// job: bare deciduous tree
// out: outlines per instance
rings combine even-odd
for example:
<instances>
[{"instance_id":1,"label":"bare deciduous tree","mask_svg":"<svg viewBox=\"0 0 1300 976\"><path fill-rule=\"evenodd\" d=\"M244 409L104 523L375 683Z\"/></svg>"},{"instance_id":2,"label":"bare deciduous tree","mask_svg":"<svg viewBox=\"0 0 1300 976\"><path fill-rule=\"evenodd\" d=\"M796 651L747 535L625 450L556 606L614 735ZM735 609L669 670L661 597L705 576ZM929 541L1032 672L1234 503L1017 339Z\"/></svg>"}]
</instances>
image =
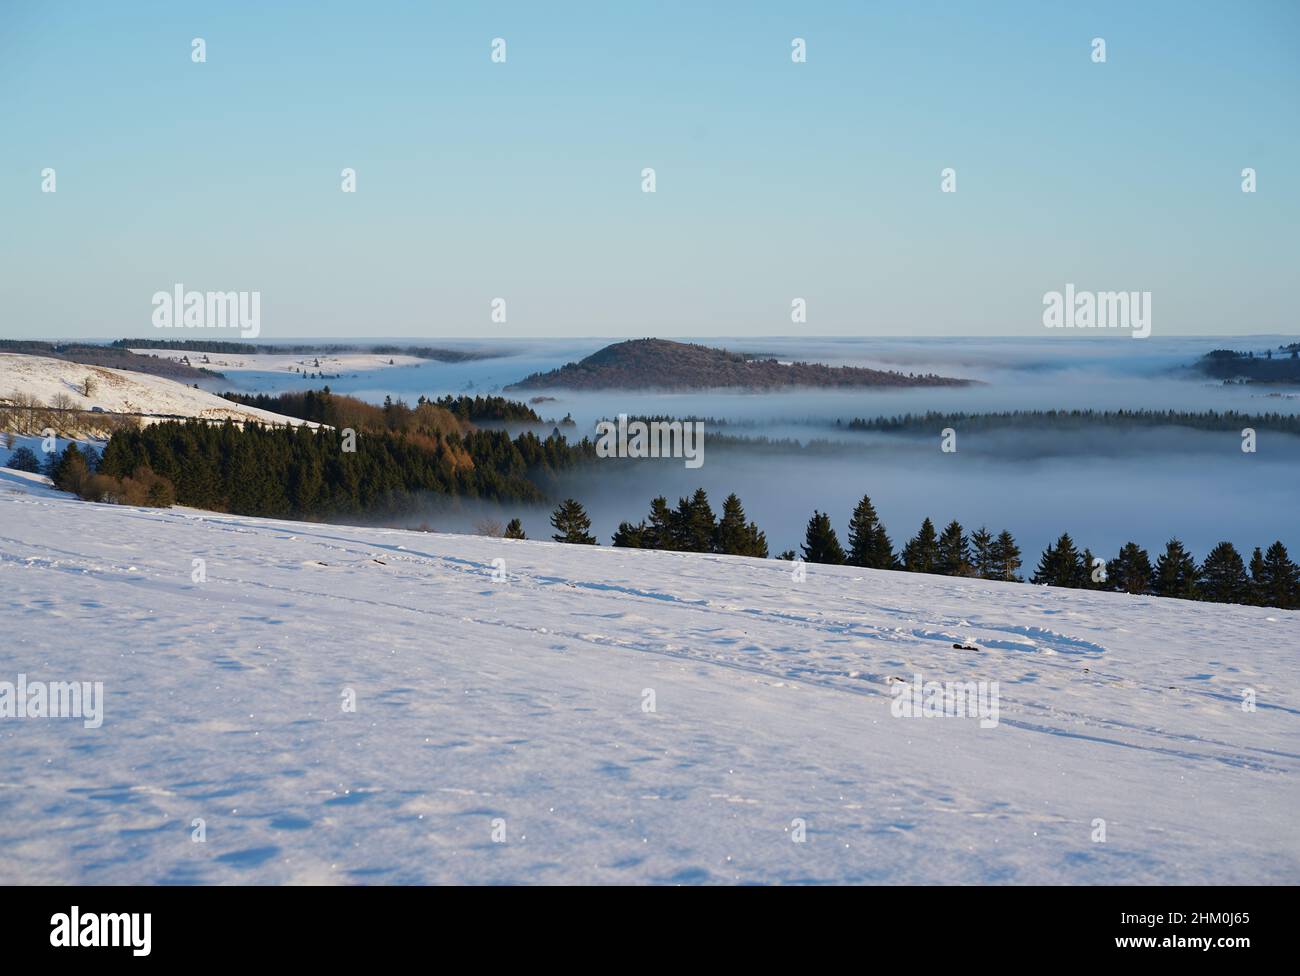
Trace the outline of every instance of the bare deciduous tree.
<instances>
[{"instance_id":1,"label":"bare deciduous tree","mask_svg":"<svg viewBox=\"0 0 1300 976\"><path fill-rule=\"evenodd\" d=\"M501 538L504 534L504 528L500 522L494 519L488 518L479 519L475 524L475 531L478 535Z\"/></svg>"}]
</instances>

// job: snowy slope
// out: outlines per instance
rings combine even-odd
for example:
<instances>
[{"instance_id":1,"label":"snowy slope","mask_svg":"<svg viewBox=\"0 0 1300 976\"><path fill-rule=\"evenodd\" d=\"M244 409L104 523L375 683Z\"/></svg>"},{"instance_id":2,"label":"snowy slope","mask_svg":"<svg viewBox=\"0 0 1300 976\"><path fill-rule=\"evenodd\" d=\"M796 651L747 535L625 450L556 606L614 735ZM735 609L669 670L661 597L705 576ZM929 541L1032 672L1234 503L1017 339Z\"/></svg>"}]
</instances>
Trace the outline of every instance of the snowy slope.
<instances>
[{"instance_id":1,"label":"snowy slope","mask_svg":"<svg viewBox=\"0 0 1300 976\"><path fill-rule=\"evenodd\" d=\"M580 547L93 505L0 470L0 680L104 680L104 725L91 730L75 719L0 719L0 883L461 882L1297 883L1300 879L1297 613L816 566L798 583L786 562ZM1001 722L986 730L969 718L893 718L886 678L919 672L929 680L999 680ZM192 582L193 559L206 559L207 582ZM1241 710L1243 688L1255 689L1257 711ZM206 842L191 841L193 819L206 821ZM344 688L357 693L355 713L340 709ZM806 820L807 842L792 841L794 819ZM1106 820L1106 842L1092 842L1095 817ZM642 711L643 690L654 689L656 711ZM492 841L495 818L504 819L505 844ZM493 559L503 559L507 581L493 581Z\"/></svg>"},{"instance_id":2,"label":"snowy slope","mask_svg":"<svg viewBox=\"0 0 1300 976\"><path fill-rule=\"evenodd\" d=\"M226 374L248 372L283 373L322 372L328 374L358 371L373 371L387 368L418 365L429 361L417 357L399 354L385 355L361 352L331 354L243 353L189 353L184 351L161 349L136 349L130 351L177 361L188 360L192 365L205 367Z\"/></svg>"},{"instance_id":3,"label":"snowy slope","mask_svg":"<svg viewBox=\"0 0 1300 976\"><path fill-rule=\"evenodd\" d=\"M70 396L76 407L88 410L97 406L108 412L158 414L215 419L256 420L265 423L298 425L303 421L256 408L240 406L215 395L164 377L124 370L79 364L46 357L0 353L0 398L11 399L17 394L34 396L47 406L58 393ZM87 375L94 377L91 396L84 396L79 389Z\"/></svg>"}]
</instances>

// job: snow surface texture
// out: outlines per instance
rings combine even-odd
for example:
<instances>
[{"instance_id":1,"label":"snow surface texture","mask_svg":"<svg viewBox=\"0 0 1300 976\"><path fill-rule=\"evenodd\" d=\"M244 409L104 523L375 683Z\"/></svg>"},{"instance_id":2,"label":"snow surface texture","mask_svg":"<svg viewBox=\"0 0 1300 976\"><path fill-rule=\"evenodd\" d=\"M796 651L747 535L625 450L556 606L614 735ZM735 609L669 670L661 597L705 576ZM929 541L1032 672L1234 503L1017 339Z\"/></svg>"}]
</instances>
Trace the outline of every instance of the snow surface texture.
<instances>
[{"instance_id":1,"label":"snow surface texture","mask_svg":"<svg viewBox=\"0 0 1300 976\"><path fill-rule=\"evenodd\" d=\"M0 470L0 601L5 629L0 680L103 680L106 700L101 729L74 719L0 718L0 883L621 883L1294 883L1300 881L1296 613L812 565L797 583L787 562L581 547L96 505L54 492L38 478ZM1002 720L990 730L967 718L892 718L887 678L920 672L928 680L998 680ZM192 582L193 558L206 559L207 582ZM345 688L356 692L356 712L342 710ZM1241 708L1245 688L1256 692L1256 711ZM195 818L205 821L206 841L192 841ZM1106 841L1094 843L1095 819L1106 820ZM794 842L796 817L806 822L806 842ZM644 690L654 689L655 712L643 711Z\"/></svg>"},{"instance_id":2,"label":"snow surface texture","mask_svg":"<svg viewBox=\"0 0 1300 976\"><path fill-rule=\"evenodd\" d=\"M265 423L298 425L304 421L260 409L243 406L168 378L131 371L79 364L40 356L0 353L0 397L11 399L16 394L35 396L47 407L58 393L68 395L76 408L88 410L97 406L108 412L142 413L214 419L255 420ZM87 398L79 389L87 375L94 377L91 395Z\"/></svg>"}]
</instances>

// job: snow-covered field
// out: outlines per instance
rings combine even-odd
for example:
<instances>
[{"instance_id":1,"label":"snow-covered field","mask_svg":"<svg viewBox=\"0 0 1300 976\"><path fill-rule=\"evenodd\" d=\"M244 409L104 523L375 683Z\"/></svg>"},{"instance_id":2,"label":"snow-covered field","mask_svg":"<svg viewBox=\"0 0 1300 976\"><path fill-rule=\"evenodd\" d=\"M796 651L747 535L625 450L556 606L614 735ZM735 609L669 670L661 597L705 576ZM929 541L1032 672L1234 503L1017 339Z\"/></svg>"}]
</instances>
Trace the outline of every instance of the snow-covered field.
<instances>
[{"instance_id":1,"label":"snow-covered field","mask_svg":"<svg viewBox=\"0 0 1300 976\"><path fill-rule=\"evenodd\" d=\"M131 351L179 362L187 358L189 363L223 373L330 373L371 371L392 367L419 365L427 361L417 357L406 355L384 355L368 353L314 354L291 354L269 353L255 354L191 353L180 350L156 349L135 349Z\"/></svg>"},{"instance_id":2,"label":"snow-covered field","mask_svg":"<svg viewBox=\"0 0 1300 976\"><path fill-rule=\"evenodd\" d=\"M108 412L142 413L243 421L256 420L265 423L298 425L302 421L261 409L240 406L213 394L164 377L131 371L79 364L47 357L0 353L0 398L10 399L17 395L34 396L47 407L59 393L69 397L75 408L89 410L96 407ZM88 376L93 379L90 396L84 395L82 385Z\"/></svg>"},{"instance_id":3,"label":"snow-covered field","mask_svg":"<svg viewBox=\"0 0 1300 976\"><path fill-rule=\"evenodd\" d=\"M796 583L789 563L522 542L95 505L62 496L31 478L0 470L1 681L104 681L102 727L71 718L0 718L0 883L823 882L918 883L1300 883L1298 613L819 566ZM999 682L1000 718L992 729L971 718L893 718L888 678Z\"/></svg>"}]
</instances>

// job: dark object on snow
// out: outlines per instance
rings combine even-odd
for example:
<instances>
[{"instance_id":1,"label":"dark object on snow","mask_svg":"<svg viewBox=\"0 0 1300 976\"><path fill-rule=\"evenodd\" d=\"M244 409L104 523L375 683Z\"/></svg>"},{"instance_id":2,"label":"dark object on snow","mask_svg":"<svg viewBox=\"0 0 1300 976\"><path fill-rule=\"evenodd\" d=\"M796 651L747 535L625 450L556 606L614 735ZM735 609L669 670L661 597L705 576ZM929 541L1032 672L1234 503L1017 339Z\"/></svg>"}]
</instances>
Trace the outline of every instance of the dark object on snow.
<instances>
[{"instance_id":1,"label":"dark object on snow","mask_svg":"<svg viewBox=\"0 0 1300 976\"><path fill-rule=\"evenodd\" d=\"M965 644L958 644L956 643L952 645L954 649L977 651L980 649L976 646Z\"/></svg>"}]
</instances>

